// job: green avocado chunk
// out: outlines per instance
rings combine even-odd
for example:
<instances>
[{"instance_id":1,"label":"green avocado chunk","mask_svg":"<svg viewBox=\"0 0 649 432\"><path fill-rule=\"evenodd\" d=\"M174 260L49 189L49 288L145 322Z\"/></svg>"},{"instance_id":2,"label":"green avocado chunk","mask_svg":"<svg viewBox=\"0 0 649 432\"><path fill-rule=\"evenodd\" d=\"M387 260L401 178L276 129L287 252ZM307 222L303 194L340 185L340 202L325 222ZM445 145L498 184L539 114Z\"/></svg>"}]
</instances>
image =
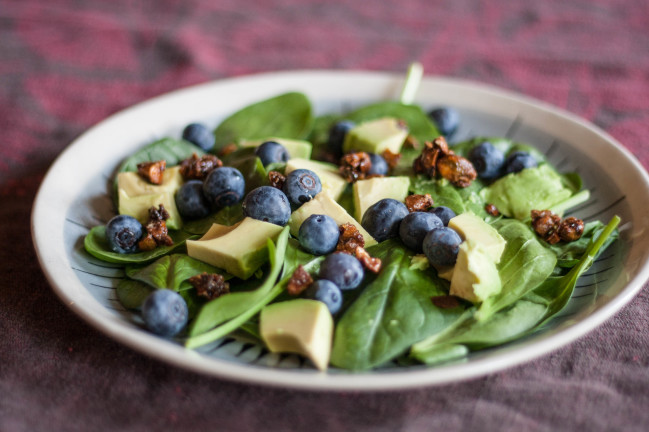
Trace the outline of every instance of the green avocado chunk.
<instances>
[{"instance_id":1,"label":"green avocado chunk","mask_svg":"<svg viewBox=\"0 0 649 432\"><path fill-rule=\"evenodd\" d=\"M502 285L496 265L492 258L490 253L484 246L471 240L465 240L460 246L458 255L451 280L450 290L449 293L469 301L476 303L481 302L487 298L500 292Z\"/></svg>"},{"instance_id":2,"label":"green avocado chunk","mask_svg":"<svg viewBox=\"0 0 649 432\"><path fill-rule=\"evenodd\" d=\"M407 197L410 185L410 181L409 177L403 176L397 176L395 177L375 177L370 179L360 180L356 181L353 185L353 191L356 220L360 222L365 211L371 206L382 199L391 198L401 202Z\"/></svg>"},{"instance_id":3,"label":"green avocado chunk","mask_svg":"<svg viewBox=\"0 0 649 432\"><path fill-rule=\"evenodd\" d=\"M361 123L353 128L346 134L343 146L343 152L362 151L379 154L389 149L393 153L400 153L403 143L407 136L409 131L406 125L397 119L390 117L385 117L374 120L368 121Z\"/></svg>"},{"instance_id":4,"label":"green avocado chunk","mask_svg":"<svg viewBox=\"0 0 649 432\"><path fill-rule=\"evenodd\" d=\"M490 256L494 263L499 263L502 254L506 246L506 242L496 229L479 217L469 212L467 212L452 218L449 222L448 226L456 231L463 240L470 240L477 244L481 245Z\"/></svg>"}]
</instances>

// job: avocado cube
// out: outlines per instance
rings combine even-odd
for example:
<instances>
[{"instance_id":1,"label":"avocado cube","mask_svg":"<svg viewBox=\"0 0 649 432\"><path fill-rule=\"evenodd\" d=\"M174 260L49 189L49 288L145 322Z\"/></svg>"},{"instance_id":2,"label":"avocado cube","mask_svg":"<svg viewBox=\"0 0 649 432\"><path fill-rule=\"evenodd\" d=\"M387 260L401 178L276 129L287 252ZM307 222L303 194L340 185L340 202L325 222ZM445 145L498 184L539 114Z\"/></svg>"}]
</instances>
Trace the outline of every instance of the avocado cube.
<instances>
[{"instance_id":1,"label":"avocado cube","mask_svg":"<svg viewBox=\"0 0 649 432\"><path fill-rule=\"evenodd\" d=\"M143 178L136 172L120 172L117 176L118 200L118 214L130 215L144 224L149 221L148 211L150 207L158 207L161 203L171 216L166 222L168 229L180 229L182 225L182 220L175 204L175 194L184 181L179 166L167 168L164 172L162 184L156 185L152 184Z\"/></svg>"},{"instance_id":2,"label":"avocado cube","mask_svg":"<svg viewBox=\"0 0 649 432\"><path fill-rule=\"evenodd\" d=\"M267 245L267 239L276 240L283 228L274 224L246 217L237 224L230 226L214 224L203 237L197 240L190 240L186 242L187 254L191 257L225 270L229 273L241 279L247 279L252 275L269 259Z\"/></svg>"},{"instance_id":3,"label":"avocado cube","mask_svg":"<svg viewBox=\"0 0 649 432\"><path fill-rule=\"evenodd\" d=\"M355 208L355 219L360 222L365 211L372 205L382 199L389 198L402 202L406 198L410 184L410 179L405 176L399 176L395 177L378 177L356 181L353 185L353 193Z\"/></svg>"},{"instance_id":4,"label":"avocado cube","mask_svg":"<svg viewBox=\"0 0 649 432\"><path fill-rule=\"evenodd\" d=\"M324 303L316 300L302 299L296 299L271 304L261 309L259 325L261 337L271 352L287 352L300 354L310 359L319 370L326 370L330 359L334 325L332 316L327 307Z\"/></svg>"},{"instance_id":5,"label":"avocado cube","mask_svg":"<svg viewBox=\"0 0 649 432\"><path fill-rule=\"evenodd\" d=\"M472 213L467 212L454 217L450 220L448 226L456 231L464 241L469 240L481 245L490 255L494 263L499 263L502 254L505 248L506 242L496 229L479 217Z\"/></svg>"},{"instance_id":6,"label":"avocado cube","mask_svg":"<svg viewBox=\"0 0 649 432\"><path fill-rule=\"evenodd\" d=\"M389 117L385 117L374 120L363 122L354 127L346 134L343 146L343 152L347 153L353 151L361 151L379 154L389 149L392 153L399 153L409 131L403 122L397 119Z\"/></svg>"},{"instance_id":7,"label":"avocado cube","mask_svg":"<svg viewBox=\"0 0 649 432\"><path fill-rule=\"evenodd\" d=\"M487 298L499 293L502 287L496 264L492 259L491 252L479 244L471 240L466 240L460 246L456 263L453 270L449 293L474 303L478 303L483 301Z\"/></svg>"},{"instance_id":8,"label":"avocado cube","mask_svg":"<svg viewBox=\"0 0 649 432\"><path fill-rule=\"evenodd\" d=\"M312 145L309 141L274 137L270 137L262 140L252 140L239 142L241 147L256 147L267 141L273 141L278 143L286 149L290 158L295 158L310 159L312 151Z\"/></svg>"},{"instance_id":9,"label":"avocado cube","mask_svg":"<svg viewBox=\"0 0 649 432\"><path fill-rule=\"evenodd\" d=\"M312 171L318 175L322 185L322 192L323 192L329 195L335 200L339 199L347 185L346 181L339 173L338 168L335 164L299 158L289 159L286 165L285 174L288 174L297 169L307 169Z\"/></svg>"}]
</instances>

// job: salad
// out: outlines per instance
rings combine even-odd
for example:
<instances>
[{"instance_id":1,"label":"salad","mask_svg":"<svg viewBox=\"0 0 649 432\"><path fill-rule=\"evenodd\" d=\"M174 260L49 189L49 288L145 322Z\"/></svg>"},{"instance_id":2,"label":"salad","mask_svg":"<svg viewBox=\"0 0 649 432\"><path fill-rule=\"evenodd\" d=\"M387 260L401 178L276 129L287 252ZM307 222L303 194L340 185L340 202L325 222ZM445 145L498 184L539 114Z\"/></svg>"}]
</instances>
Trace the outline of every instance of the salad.
<instances>
[{"instance_id":1,"label":"salad","mask_svg":"<svg viewBox=\"0 0 649 432\"><path fill-rule=\"evenodd\" d=\"M578 280L598 255L616 239L619 220L584 222L563 213L588 199L589 193L576 173L559 173L536 148L501 137L477 137L457 143L452 139L461 118L450 106L427 111L409 102L414 80L408 80L401 101L386 101L365 106L350 112L314 117L307 96L293 91L250 105L230 115L213 132L198 123L186 126L181 138L167 137L137 150L118 167L112 192L118 214L104 226L95 226L84 239L85 251L102 260L123 265L127 277L115 288L120 304L141 314L149 331L173 339L189 348L197 348L235 333L254 338L270 351L298 353L322 370L331 366L360 372L389 364L436 364L461 359L473 351L500 345L538 331L567 304Z\"/></svg>"}]
</instances>

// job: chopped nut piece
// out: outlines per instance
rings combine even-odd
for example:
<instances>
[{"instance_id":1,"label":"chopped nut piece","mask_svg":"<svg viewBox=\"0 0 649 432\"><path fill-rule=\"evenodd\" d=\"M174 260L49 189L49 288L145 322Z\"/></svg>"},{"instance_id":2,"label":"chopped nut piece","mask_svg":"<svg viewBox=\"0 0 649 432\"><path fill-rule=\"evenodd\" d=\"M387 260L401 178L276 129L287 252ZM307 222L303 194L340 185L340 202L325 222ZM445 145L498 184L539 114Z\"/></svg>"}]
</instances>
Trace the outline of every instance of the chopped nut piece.
<instances>
[{"instance_id":1,"label":"chopped nut piece","mask_svg":"<svg viewBox=\"0 0 649 432\"><path fill-rule=\"evenodd\" d=\"M202 180L213 170L223 165L221 160L214 155L206 155L199 157L195 152L191 157L184 160L180 163L180 174L186 179L195 179Z\"/></svg>"},{"instance_id":2,"label":"chopped nut piece","mask_svg":"<svg viewBox=\"0 0 649 432\"><path fill-rule=\"evenodd\" d=\"M395 168L400 160L402 155L399 153L394 153L388 149L387 149L383 151L381 155L385 160L387 164L389 169L391 170Z\"/></svg>"},{"instance_id":3,"label":"chopped nut piece","mask_svg":"<svg viewBox=\"0 0 649 432\"><path fill-rule=\"evenodd\" d=\"M406 197L405 200L406 207L408 208L409 212L414 212L418 211L425 212L434 205L433 200L430 194L420 195L422 194L414 194Z\"/></svg>"},{"instance_id":4,"label":"chopped nut piece","mask_svg":"<svg viewBox=\"0 0 649 432\"><path fill-rule=\"evenodd\" d=\"M347 153L340 159L339 168L340 174L349 182L354 182L361 179L364 179L371 167L371 160L368 153L364 152Z\"/></svg>"},{"instance_id":5,"label":"chopped nut piece","mask_svg":"<svg viewBox=\"0 0 649 432\"><path fill-rule=\"evenodd\" d=\"M477 176L475 169L469 160L463 157L453 154L448 154L441 157L437 162L437 170L442 177L448 180L454 185L458 187L468 187Z\"/></svg>"},{"instance_id":6,"label":"chopped nut piece","mask_svg":"<svg viewBox=\"0 0 649 432\"><path fill-rule=\"evenodd\" d=\"M362 247L356 247L355 254L356 258L360 261L363 266L374 273L378 273L380 270L382 265L382 261L378 258L371 257L367 251Z\"/></svg>"},{"instance_id":7,"label":"chopped nut piece","mask_svg":"<svg viewBox=\"0 0 649 432\"><path fill-rule=\"evenodd\" d=\"M163 173L166 168L166 160L161 160L159 161L154 161L144 162L137 164L137 170L139 175L151 183L156 185L160 185L163 180Z\"/></svg>"},{"instance_id":8,"label":"chopped nut piece","mask_svg":"<svg viewBox=\"0 0 649 432\"><path fill-rule=\"evenodd\" d=\"M287 291L290 295L295 296L301 294L305 290L313 283L313 279L309 273L304 269L302 265L299 265L292 275L288 283L287 287Z\"/></svg>"},{"instance_id":9,"label":"chopped nut piece","mask_svg":"<svg viewBox=\"0 0 649 432\"><path fill-rule=\"evenodd\" d=\"M204 273L189 278L189 283L197 290L197 294L210 300L214 299L222 295L230 292L229 283L225 281L224 277L219 274L203 272Z\"/></svg>"},{"instance_id":10,"label":"chopped nut piece","mask_svg":"<svg viewBox=\"0 0 649 432\"><path fill-rule=\"evenodd\" d=\"M444 137L440 136L431 142L426 142L423 150L419 157L416 158L413 164L413 169L416 174L425 174L432 178L436 177L437 171L437 163L439 158L448 154L452 154Z\"/></svg>"},{"instance_id":11,"label":"chopped nut piece","mask_svg":"<svg viewBox=\"0 0 649 432\"><path fill-rule=\"evenodd\" d=\"M286 177L279 172L277 171L271 171L268 173L269 181L271 186L281 190L282 189L286 179Z\"/></svg>"},{"instance_id":12,"label":"chopped nut piece","mask_svg":"<svg viewBox=\"0 0 649 432\"><path fill-rule=\"evenodd\" d=\"M485 207L485 211L490 215L496 217L500 215L500 213L499 211L494 204L486 204Z\"/></svg>"},{"instance_id":13,"label":"chopped nut piece","mask_svg":"<svg viewBox=\"0 0 649 432\"><path fill-rule=\"evenodd\" d=\"M149 210L149 220L145 226L146 234L138 243L140 250L146 251L155 249L158 246L169 246L173 245L173 241L168 234L168 229L165 221L169 218L169 214L161 203L158 208L152 206Z\"/></svg>"},{"instance_id":14,"label":"chopped nut piece","mask_svg":"<svg viewBox=\"0 0 649 432\"><path fill-rule=\"evenodd\" d=\"M560 239L558 233L558 229L561 221L561 217L548 210L532 210L531 213L532 222L531 223L534 230L540 237L550 244L556 244Z\"/></svg>"},{"instance_id":15,"label":"chopped nut piece","mask_svg":"<svg viewBox=\"0 0 649 432\"><path fill-rule=\"evenodd\" d=\"M218 156L222 157L226 156L232 153L238 149L238 145L234 143L232 143L225 146L219 151Z\"/></svg>"},{"instance_id":16,"label":"chopped nut piece","mask_svg":"<svg viewBox=\"0 0 649 432\"><path fill-rule=\"evenodd\" d=\"M418 149L420 145L419 141L412 135L408 135L405 140L403 146L406 148Z\"/></svg>"},{"instance_id":17,"label":"chopped nut piece","mask_svg":"<svg viewBox=\"0 0 649 432\"><path fill-rule=\"evenodd\" d=\"M150 207L148 211L149 213L149 220L152 221L166 221L170 216L168 212L165 208L163 204L160 204L158 208L154 207L155 206Z\"/></svg>"},{"instance_id":18,"label":"chopped nut piece","mask_svg":"<svg viewBox=\"0 0 649 432\"><path fill-rule=\"evenodd\" d=\"M431 297L432 303L437 307L443 309L450 309L455 308L460 306L460 302L458 298L454 296L448 295L443 295L441 296L435 296Z\"/></svg>"},{"instance_id":19,"label":"chopped nut piece","mask_svg":"<svg viewBox=\"0 0 649 432\"><path fill-rule=\"evenodd\" d=\"M584 222L578 218L572 217L566 217L560 224L558 231L558 235L560 239L566 242L576 241L582 236L584 229Z\"/></svg>"},{"instance_id":20,"label":"chopped nut piece","mask_svg":"<svg viewBox=\"0 0 649 432\"><path fill-rule=\"evenodd\" d=\"M339 226L339 231L340 233L336 251L340 252L344 252L353 255L358 247L364 247L365 243L364 238L355 225L348 223L346 223Z\"/></svg>"}]
</instances>

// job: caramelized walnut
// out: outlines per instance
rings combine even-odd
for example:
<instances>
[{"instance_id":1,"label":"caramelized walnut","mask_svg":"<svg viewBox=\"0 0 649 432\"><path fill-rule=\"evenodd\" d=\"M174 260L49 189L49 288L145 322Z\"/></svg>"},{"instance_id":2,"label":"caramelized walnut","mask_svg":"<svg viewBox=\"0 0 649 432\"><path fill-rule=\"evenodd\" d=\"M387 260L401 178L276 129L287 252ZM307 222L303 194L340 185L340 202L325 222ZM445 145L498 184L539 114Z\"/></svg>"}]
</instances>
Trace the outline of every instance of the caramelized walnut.
<instances>
[{"instance_id":1,"label":"caramelized walnut","mask_svg":"<svg viewBox=\"0 0 649 432\"><path fill-rule=\"evenodd\" d=\"M560 224L558 230L558 235L560 239L566 242L576 241L582 236L584 229L584 222L578 218L572 217L566 217Z\"/></svg>"},{"instance_id":2,"label":"caramelized walnut","mask_svg":"<svg viewBox=\"0 0 649 432\"><path fill-rule=\"evenodd\" d=\"M169 214L161 203L158 208L152 206L149 209L149 220L145 226L146 234L139 242L138 245L139 249L145 251L153 250L158 246L169 246L173 245L173 241L168 234L168 229L166 225L166 221L169 217Z\"/></svg>"},{"instance_id":3,"label":"caramelized walnut","mask_svg":"<svg viewBox=\"0 0 649 432\"><path fill-rule=\"evenodd\" d=\"M457 187L468 187L477 176L475 169L469 160L463 157L453 154L442 155L437 162L437 169L440 175Z\"/></svg>"},{"instance_id":4,"label":"caramelized walnut","mask_svg":"<svg viewBox=\"0 0 649 432\"><path fill-rule=\"evenodd\" d=\"M413 164L413 169L416 174L424 174L432 178L436 176L438 159L443 156L452 153L449 149L445 137L441 136L430 142L426 142L421 154L415 160Z\"/></svg>"},{"instance_id":5,"label":"caramelized walnut","mask_svg":"<svg viewBox=\"0 0 649 432\"><path fill-rule=\"evenodd\" d=\"M270 171L268 174L270 185L271 186L276 188L282 190L284 184L286 179L286 177L279 172L277 171Z\"/></svg>"},{"instance_id":6,"label":"caramelized walnut","mask_svg":"<svg viewBox=\"0 0 649 432\"><path fill-rule=\"evenodd\" d=\"M399 162L401 158L401 154L399 153L394 153L388 149L385 149L381 154L381 155L385 160L387 164L389 169L392 170L396 167Z\"/></svg>"},{"instance_id":7,"label":"caramelized walnut","mask_svg":"<svg viewBox=\"0 0 649 432\"><path fill-rule=\"evenodd\" d=\"M408 135L405 140L402 147L407 148L418 149L420 145L419 141L412 135Z\"/></svg>"},{"instance_id":8,"label":"caramelized walnut","mask_svg":"<svg viewBox=\"0 0 649 432\"><path fill-rule=\"evenodd\" d=\"M222 295L230 292L229 283L225 281L224 277L219 274L203 272L204 273L189 278L189 283L197 290L197 294L210 300L214 299Z\"/></svg>"},{"instance_id":9,"label":"caramelized walnut","mask_svg":"<svg viewBox=\"0 0 649 432\"><path fill-rule=\"evenodd\" d=\"M340 160L339 173L349 182L354 182L361 179L364 179L371 167L371 160L368 153L364 152L346 153Z\"/></svg>"},{"instance_id":10,"label":"caramelized walnut","mask_svg":"<svg viewBox=\"0 0 649 432\"><path fill-rule=\"evenodd\" d=\"M500 215L500 213L499 211L494 204L486 204L485 207L485 211L490 215L496 217Z\"/></svg>"},{"instance_id":11,"label":"caramelized walnut","mask_svg":"<svg viewBox=\"0 0 649 432\"><path fill-rule=\"evenodd\" d=\"M405 200L405 204L409 211L410 212L414 212L418 211L425 212L434 205L433 200L430 194L420 195L422 194L414 194L406 197Z\"/></svg>"},{"instance_id":12,"label":"caramelized walnut","mask_svg":"<svg viewBox=\"0 0 649 432\"><path fill-rule=\"evenodd\" d=\"M163 180L163 174L166 168L166 160L161 160L159 161L152 161L144 162L137 164L137 170L139 175L151 183L156 185L160 185Z\"/></svg>"},{"instance_id":13,"label":"caramelized walnut","mask_svg":"<svg viewBox=\"0 0 649 432\"><path fill-rule=\"evenodd\" d=\"M531 213L532 223L531 221L532 227L537 234L547 242L550 244L554 244L560 241L560 238L557 231L561 222L561 217L548 210L532 210Z\"/></svg>"},{"instance_id":14,"label":"caramelized walnut","mask_svg":"<svg viewBox=\"0 0 649 432\"><path fill-rule=\"evenodd\" d=\"M359 261L360 261L363 266L374 273L377 273L381 270L382 262L379 258L371 257L367 251L362 247L357 247L354 254Z\"/></svg>"},{"instance_id":15,"label":"caramelized walnut","mask_svg":"<svg viewBox=\"0 0 649 432\"><path fill-rule=\"evenodd\" d=\"M214 155L204 155L200 157L195 153L191 157L184 160L180 163L180 174L186 179L195 179L202 180L213 170L223 165L221 160Z\"/></svg>"},{"instance_id":16,"label":"caramelized walnut","mask_svg":"<svg viewBox=\"0 0 649 432\"><path fill-rule=\"evenodd\" d=\"M365 243L364 238L355 225L348 223L346 223L339 226L339 231L340 233L336 251L343 252L350 254L355 254L356 249L359 247L364 247Z\"/></svg>"},{"instance_id":17,"label":"caramelized walnut","mask_svg":"<svg viewBox=\"0 0 649 432\"><path fill-rule=\"evenodd\" d=\"M302 265L299 265L292 275L287 285L287 291L290 295L295 296L300 294L310 286L313 282L311 275L304 269Z\"/></svg>"}]
</instances>

